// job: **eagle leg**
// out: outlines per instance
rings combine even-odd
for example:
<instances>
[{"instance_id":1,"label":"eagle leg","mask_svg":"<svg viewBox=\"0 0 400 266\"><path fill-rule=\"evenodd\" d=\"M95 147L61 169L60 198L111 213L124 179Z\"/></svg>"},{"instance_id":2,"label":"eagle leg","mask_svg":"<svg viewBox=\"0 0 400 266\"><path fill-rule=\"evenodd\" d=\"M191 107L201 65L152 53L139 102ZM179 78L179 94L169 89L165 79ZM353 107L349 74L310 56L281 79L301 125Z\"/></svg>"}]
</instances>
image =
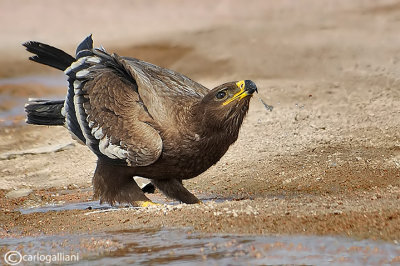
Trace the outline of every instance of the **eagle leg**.
<instances>
[{"instance_id":1,"label":"eagle leg","mask_svg":"<svg viewBox=\"0 0 400 266\"><path fill-rule=\"evenodd\" d=\"M201 201L184 187L181 180L175 179L168 179L156 180L152 179L152 183L159 189L168 197L178 200L184 203L189 204L201 203Z\"/></svg>"},{"instance_id":2,"label":"eagle leg","mask_svg":"<svg viewBox=\"0 0 400 266\"><path fill-rule=\"evenodd\" d=\"M144 194L133 178L133 174L131 168L110 164L101 160L98 160L96 169L93 177L94 197L96 198L100 198L100 203L106 202L113 206L116 203L123 203L130 204L133 206L146 207L150 205L155 205L155 203L151 202Z\"/></svg>"}]
</instances>

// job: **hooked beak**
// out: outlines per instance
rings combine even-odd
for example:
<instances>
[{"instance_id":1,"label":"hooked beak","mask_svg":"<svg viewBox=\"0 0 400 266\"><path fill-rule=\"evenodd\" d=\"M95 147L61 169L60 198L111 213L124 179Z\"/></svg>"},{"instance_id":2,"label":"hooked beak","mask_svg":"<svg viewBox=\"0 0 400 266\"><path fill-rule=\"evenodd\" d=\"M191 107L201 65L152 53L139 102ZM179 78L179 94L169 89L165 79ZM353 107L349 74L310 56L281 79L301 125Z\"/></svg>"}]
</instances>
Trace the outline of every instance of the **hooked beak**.
<instances>
[{"instance_id":1,"label":"hooked beak","mask_svg":"<svg viewBox=\"0 0 400 266\"><path fill-rule=\"evenodd\" d=\"M238 92L232 97L223 103L223 105L226 105L233 101L237 99L240 100L245 97L247 96L251 96L254 92L257 92L258 94L258 90L254 82L250 80L243 80L236 83L236 84L240 90L239 92Z\"/></svg>"}]
</instances>

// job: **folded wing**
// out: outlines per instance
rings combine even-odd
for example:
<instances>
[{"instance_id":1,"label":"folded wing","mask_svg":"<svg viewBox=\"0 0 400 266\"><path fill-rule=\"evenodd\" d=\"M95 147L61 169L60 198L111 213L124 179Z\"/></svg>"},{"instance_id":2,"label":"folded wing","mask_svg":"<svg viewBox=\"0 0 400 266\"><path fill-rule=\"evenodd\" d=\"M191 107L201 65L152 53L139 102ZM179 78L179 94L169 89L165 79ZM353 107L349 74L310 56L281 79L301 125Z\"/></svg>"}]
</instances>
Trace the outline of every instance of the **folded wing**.
<instances>
[{"instance_id":1,"label":"folded wing","mask_svg":"<svg viewBox=\"0 0 400 266\"><path fill-rule=\"evenodd\" d=\"M179 111L189 106L194 102L201 100L209 91L207 88L185 76L172 70L167 69L133 58L121 57L120 62L129 73L135 80L137 84L140 96L147 109L154 119L163 123L176 126L176 117Z\"/></svg>"},{"instance_id":2,"label":"folded wing","mask_svg":"<svg viewBox=\"0 0 400 266\"><path fill-rule=\"evenodd\" d=\"M151 164L158 159L162 151L162 140L156 128L157 123L152 119L139 95L136 82L124 68L121 64L117 56L113 56L100 49L89 49L84 44L84 50L77 50L77 61L64 71L69 77L70 86L65 105L65 109L68 128L94 152L103 159L122 160L132 166L143 166Z\"/></svg>"}]
</instances>

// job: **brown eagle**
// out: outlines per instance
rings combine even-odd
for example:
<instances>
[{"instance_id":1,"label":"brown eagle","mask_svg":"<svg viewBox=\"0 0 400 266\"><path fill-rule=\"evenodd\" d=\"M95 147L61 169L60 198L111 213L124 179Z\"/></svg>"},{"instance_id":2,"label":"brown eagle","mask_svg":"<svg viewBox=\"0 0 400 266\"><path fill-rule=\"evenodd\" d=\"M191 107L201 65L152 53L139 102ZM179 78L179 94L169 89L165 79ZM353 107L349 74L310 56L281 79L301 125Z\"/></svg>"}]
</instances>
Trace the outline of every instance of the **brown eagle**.
<instances>
[{"instance_id":1,"label":"brown eagle","mask_svg":"<svg viewBox=\"0 0 400 266\"><path fill-rule=\"evenodd\" d=\"M211 90L181 74L137 59L107 53L103 48L95 48L90 34L77 48L75 58L59 49L39 42L30 41L23 44L29 52L36 54L30 60L62 70L68 77L69 86L65 100L56 101L48 100L32 100L26 105L27 123L43 125L64 125L74 138L89 147L98 157L97 166L93 177L94 195L102 201L113 205L117 202L130 204L134 206L147 206L153 204L146 196L134 180L132 176L140 176L151 180L152 184L167 196L187 204L200 203L198 199L183 186L182 180L196 177L217 162L237 139L240 127L249 107L250 98L257 88L254 82L246 80L225 83Z\"/></svg>"}]
</instances>

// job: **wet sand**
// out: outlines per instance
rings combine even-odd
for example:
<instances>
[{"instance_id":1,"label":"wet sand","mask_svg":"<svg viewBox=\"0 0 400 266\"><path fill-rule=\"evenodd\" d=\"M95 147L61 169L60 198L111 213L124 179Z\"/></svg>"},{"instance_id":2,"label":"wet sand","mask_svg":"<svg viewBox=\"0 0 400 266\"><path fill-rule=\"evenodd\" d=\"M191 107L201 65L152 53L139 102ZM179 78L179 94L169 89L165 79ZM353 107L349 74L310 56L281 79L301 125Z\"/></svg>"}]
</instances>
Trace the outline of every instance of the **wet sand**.
<instances>
[{"instance_id":1,"label":"wet sand","mask_svg":"<svg viewBox=\"0 0 400 266\"><path fill-rule=\"evenodd\" d=\"M7 159L0 159L0 234L1 238L61 234L94 233L142 228L191 228L197 232L266 235L276 234L344 236L359 239L385 240L397 244L400 239L400 110L399 69L400 39L398 34L400 5L387 1L378 4L374 1L337 1L333 3L322 1L275 1L255 2L249 5L244 1L236 1L234 6L224 2L210 13L206 13L209 0L191 16L185 13L179 23L174 19L165 21L163 34L157 34L161 29L147 24L135 34L119 24L93 30L95 45L103 44L108 51L115 51L122 55L133 56L182 72L209 87L231 80L252 79L259 87L259 96L274 107L273 112L267 111L257 97L253 97L248 116L244 123L238 140L218 163L200 176L184 182L186 187L206 201L203 205L178 205L174 207L159 193L149 196L169 206L90 213L94 210L81 209L21 214L20 209L52 203L66 204L91 201L91 179L95 165L95 156L86 148L72 141L67 131L61 128L20 125L21 116L14 125L0 128L0 156L8 153ZM2 77L58 73L24 60L28 55L20 46L15 56L11 53L4 62L15 62L13 72L2 63L0 69ZM62 95L60 87L28 84L0 85L1 95L8 94L39 97ZM53 29L36 32L36 38L71 50L85 35L86 26L76 32L55 36ZM8 154L65 143L66 148L58 152L9 156ZM147 10L158 12L153 23L162 25L164 16L159 7L140 6L141 14ZM193 12L178 0L163 4L182 12ZM13 104L1 101L0 110L12 109ZM7 194L15 190L17 197L11 198ZM177 25L193 22L193 27ZM107 40L108 31L116 32ZM208 199L220 199L216 203ZM6 46L1 53L8 51Z\"/></svg>"}]
</instances>

